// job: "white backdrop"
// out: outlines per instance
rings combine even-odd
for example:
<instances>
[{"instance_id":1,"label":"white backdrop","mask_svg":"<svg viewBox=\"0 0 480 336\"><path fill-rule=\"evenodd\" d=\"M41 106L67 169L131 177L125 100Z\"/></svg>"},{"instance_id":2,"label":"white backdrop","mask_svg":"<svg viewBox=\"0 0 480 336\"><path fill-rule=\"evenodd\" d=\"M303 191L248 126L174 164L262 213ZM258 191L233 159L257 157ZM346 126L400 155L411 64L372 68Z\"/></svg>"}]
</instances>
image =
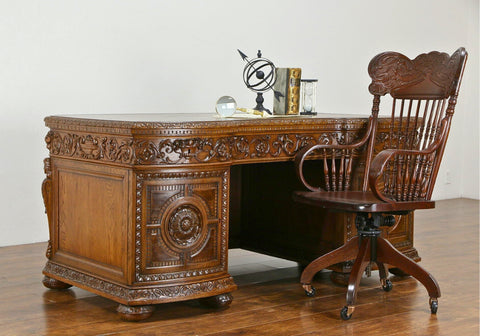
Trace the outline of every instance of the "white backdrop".
<instances>
[{"instance_id":1,"label":"white backdrop","mask_svg":"<svg viewBox=\"0 0 480 336\"><path fill-rule=\"evenodd\" d=\"M42 118L51 114L104 113L213 112L216 99L224 94L235 97L240 106L253 106L255 95L245 88L241 76L244 64L237 52L237 47L253 58L258 48L279 67L302 67L303 77L319 78L317 109L322 112L370 114L371 98L367 90L369 79L366 69L370 59L379 52L393 49L412 57L423 52L439 50L451 53L461 46L466 47L470 55L450 138L434 196L435 199L462 197L479 198L478 138L479 122L478 56L479 52L478 0L430 0L426 1L410 0L329 1L193 0L162 1L158 0L0 0L0 177L2 185L0 196L0 246L48 240L47 224L40 189L43 178L43 158L48 155L44 142L46 131ZM271 106L272 96L266 95L266 105ZM445 184L447 170L453 183Z\"/></svg>"}]
</instances>

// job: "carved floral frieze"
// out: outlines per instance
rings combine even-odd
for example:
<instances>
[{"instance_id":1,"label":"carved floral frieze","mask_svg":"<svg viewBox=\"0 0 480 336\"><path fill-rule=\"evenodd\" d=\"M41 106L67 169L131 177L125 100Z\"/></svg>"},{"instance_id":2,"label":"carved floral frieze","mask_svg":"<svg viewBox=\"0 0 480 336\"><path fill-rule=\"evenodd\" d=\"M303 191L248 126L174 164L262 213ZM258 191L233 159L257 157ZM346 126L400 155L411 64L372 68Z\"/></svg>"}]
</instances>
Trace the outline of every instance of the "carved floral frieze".
<instances>
[{"instance_id":1,"label":"carved floral frieze","mask_svg":"<svg viewBox=\"0 0 480 336\"><path fill-rule=\"evenodd\" d=\"M49 151L51 155L55 155L69 157L73 157L85 159L106 161L122 163L132 163L134 156L133 140L126 138L112 137L92 135L83 135L68 133L64 133L49 131L45 139Z\"/></svg>"},{"instance_id":2,"label":"carved floral frieze","mask_svg":"<svg viewBox=\"0 0 480 336\"><path fill-rule=\"evenodd\" d=\"M48 132L45 140L51 155L101 161L113 162L122 164L151 165L197 164L211 162L246 161L253 161L268 158L291 158L302 148L310 144L319 143L327 144L332 143L346 144L358 137L358 130L352 131L325 132L318 134L274 134L243 136L229 136L216 138L208 137L183 138L139 139L124 138L113 136L86 135L53 131Z\"/></svg>"}]
</instances>

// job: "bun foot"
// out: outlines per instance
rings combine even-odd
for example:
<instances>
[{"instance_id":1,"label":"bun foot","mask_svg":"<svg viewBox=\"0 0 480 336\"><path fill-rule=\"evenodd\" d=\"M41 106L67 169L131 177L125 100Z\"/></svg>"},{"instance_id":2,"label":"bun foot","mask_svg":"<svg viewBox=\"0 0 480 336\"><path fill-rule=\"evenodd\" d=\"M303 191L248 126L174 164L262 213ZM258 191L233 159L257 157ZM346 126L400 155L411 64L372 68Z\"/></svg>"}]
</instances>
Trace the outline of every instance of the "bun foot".
<instances>
[{"instance_id":1,"label":"bun foot","mask_svg":"<svg viewBox=\"0 0 480 336\"><path fill-rule=\"evenodd\" d=\"M225 293L223 294L218 295L210 297L204 298L203 298L199 300L201 304L210 308L224 308L228 307L231 303L233 299L232 295L229 293Z\"/></svg>"},{"instance_id":2,"label":"bun foot","mask_svg":"<svg viewBox=\"0 0 480 336\"><path fill-rule=\"evenodd\" d=\"M51 278L47 276L44 276L44 278L42 281L43 285L46 287L50 289L59 289L57 290L66 289L72 287L72 285L68 284L58 280Z\"/></svg>"},{"instance_id":3,"label":"bun foot","mask_svg":"<svg viewBox=\"0 0 480 336\"><path fill-rule=\"evenodd\" d=\"M143 320L149 318L153 313L155 309L154 305L131 306L120 304L118 305L117 312L122 320L134 322Z\"/></svg>"}]
</instances>

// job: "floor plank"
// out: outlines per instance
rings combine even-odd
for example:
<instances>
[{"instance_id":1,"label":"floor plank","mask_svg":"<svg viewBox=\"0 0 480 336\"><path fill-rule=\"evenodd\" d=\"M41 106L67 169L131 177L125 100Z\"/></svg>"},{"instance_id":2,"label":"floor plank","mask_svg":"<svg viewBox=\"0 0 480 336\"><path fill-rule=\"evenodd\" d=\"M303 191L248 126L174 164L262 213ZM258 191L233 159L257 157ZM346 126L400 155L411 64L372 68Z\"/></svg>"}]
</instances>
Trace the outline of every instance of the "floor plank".
<instances>
[{"instance_id":1,"label":"floor plank","mask_svg":"<svg viewBox=\"0 0 480 336\"><path fill-rule=\"evenodd\" d=\"M435 276L442 290L438 313L435 317L429 313L427 292L423 286L410 277L391 277L394 287L390 293L383 292L378 284L378 276L375 271L372 277L363 279L356 310L351 321L341 321L338 310L344 305L346 288L330 283L329 272L321 272L315 277L316 297L307 298L298 282L299 273L295 263L241 250L230 250L230 271L239 287L229 308L221 311L204 308L196 301L191 301L158 305L155 313L150 319L137 323L120 322L115 311L117 303L78 288L61 291L47 290L41 283L41 271L44 265L46 244L42 243L0 248L0 335L208 335L212 336L227 335L334 335L479 335L479 201L464 199L437 201L437 209L415 213L415 245L422 258L421 264Z\"/></svg>"}]
</instances>

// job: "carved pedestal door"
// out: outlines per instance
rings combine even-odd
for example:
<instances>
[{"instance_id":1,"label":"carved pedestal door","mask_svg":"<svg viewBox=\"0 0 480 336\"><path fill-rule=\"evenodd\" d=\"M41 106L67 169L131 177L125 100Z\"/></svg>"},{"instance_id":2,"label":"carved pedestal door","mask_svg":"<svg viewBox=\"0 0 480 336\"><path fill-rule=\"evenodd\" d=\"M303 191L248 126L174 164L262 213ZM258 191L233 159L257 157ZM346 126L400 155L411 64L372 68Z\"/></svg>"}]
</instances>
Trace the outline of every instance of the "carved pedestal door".
<instances>
[{"instance_id":1,"label":"carved pedestal door","mask_svg":"<svg viewBox=\"0 0 480 336\"><path fill-rule=\"evenodd\" d=\"M137 215L136 220L136 282L167 281L171 279L188 279L200 277L208 278L217 276L219 272L227 272L227 265L228 205L228 169L221 170L155 173L142 172L136 174Z\"/></svg>"}]
</instances>

